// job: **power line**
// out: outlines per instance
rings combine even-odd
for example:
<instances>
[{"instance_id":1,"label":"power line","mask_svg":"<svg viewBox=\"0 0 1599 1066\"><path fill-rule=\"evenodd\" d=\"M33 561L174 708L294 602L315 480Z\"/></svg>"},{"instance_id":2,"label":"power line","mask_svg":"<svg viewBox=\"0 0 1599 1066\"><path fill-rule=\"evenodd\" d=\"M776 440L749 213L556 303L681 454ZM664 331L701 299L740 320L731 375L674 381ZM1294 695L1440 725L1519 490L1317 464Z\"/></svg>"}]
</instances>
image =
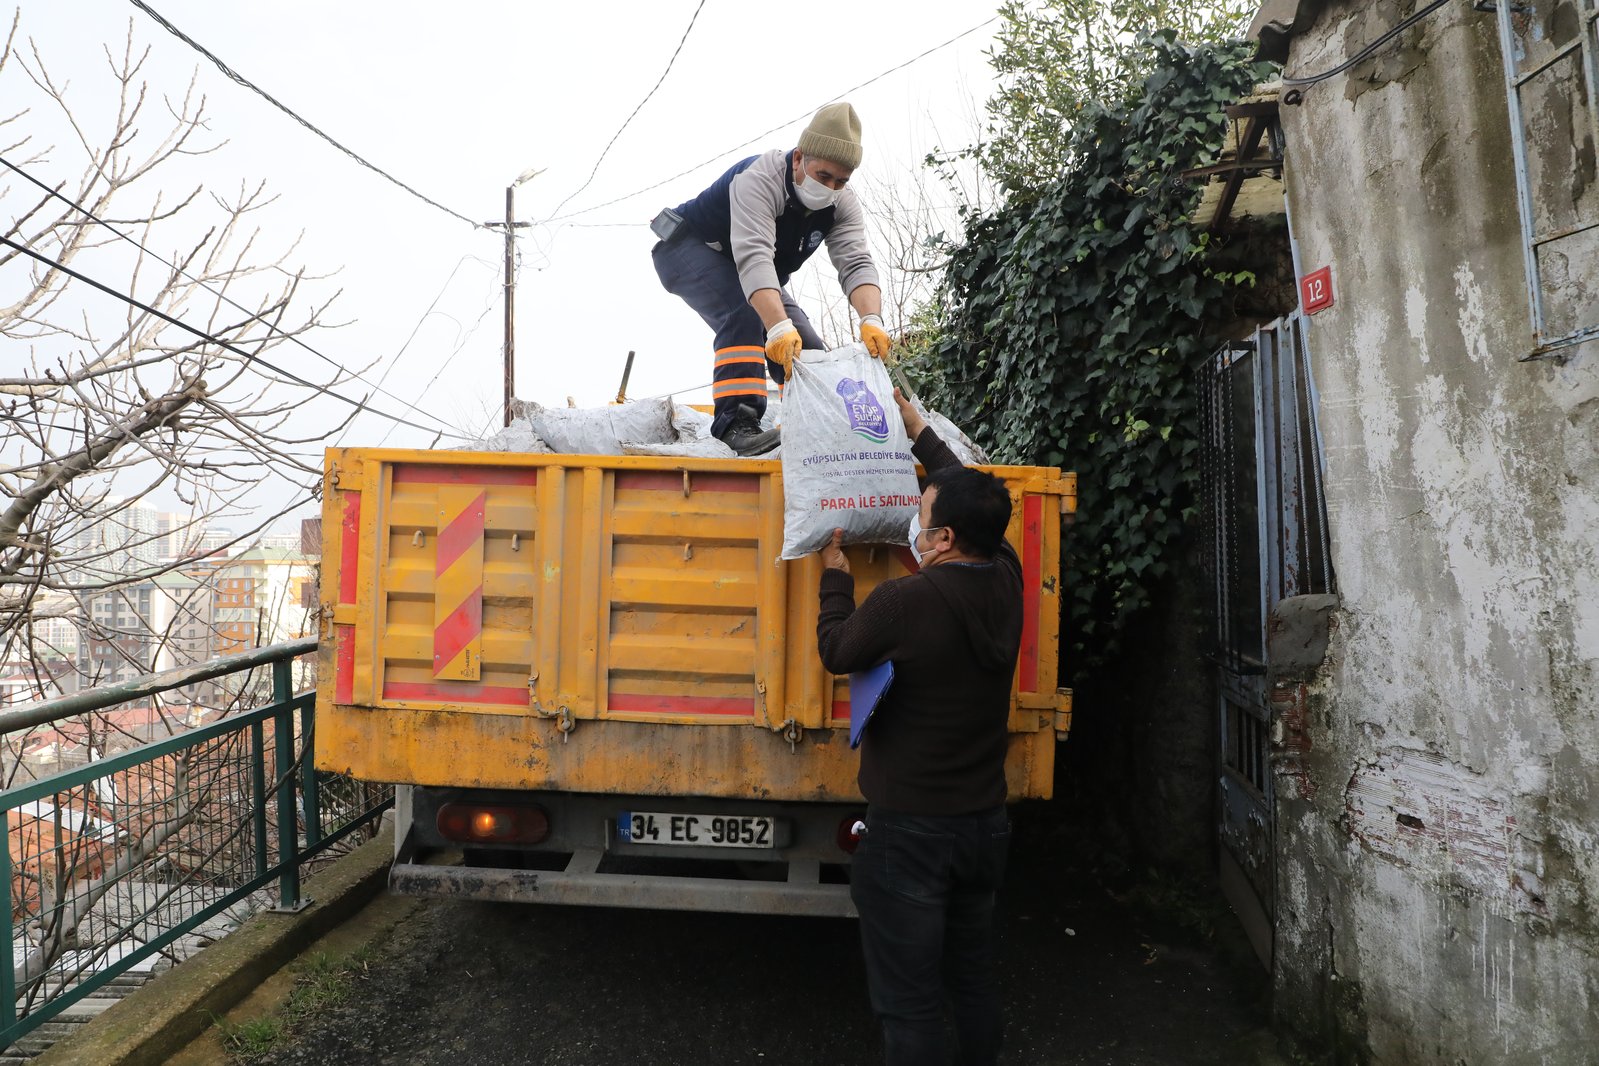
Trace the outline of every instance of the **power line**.
<instances>
[{"instance_id":1,"label":"power line","mask_svg":"<svg viewBox=\"0 0 1599 1066\"><path fill-rule=\"evenodd\" d=\"M947 47L995 22L1000 18L996 15L909 59L833 96L803 113L667 178L619 197L563 215L553 215L542 222L547 224L578 216L615 204L661 187L719 160L732 153L757 142L798 122L810 118L818 108L856 92Z\"/></svg>"},{"instance_id":2,"label":"power line","mask_svg":"<svg viewBox=\"0 0 1599 1066\"><path fill-rule=\"evenodd\" d=\"M572 199L583 192L592 182L601 164L622 133L660 87L673 67L707 0L700 0L692 16L664 70L656 82L613 136L599 156L589 176L580 187L561 201L550 214L555 216Z\"/></svg>"},{"instance_id":3,"label":"power line","mask_svg":"<svg viewBox=\"0 0 1599 1066\"><path fill-rule=\"evenodd\" d=\"M395 400L411 411L432 419L447 428L453 428L443 419L382 388L382 378L376 385L315 348L295 334L285 330L197 278L114 225L100 218L82 204L71 199L0 155L0 163L10 170L137 248L142 252L198 285L214 296L247 315L254 321L311 353L338 370L370 386L377 392Z\"/></svg>"},{"instance_id":4,"label":"power line","mask_svg":"<svg viewBox=\"0 0 1599 1066\"><path fill-rule=\"evenodd\" d=\"M200 339L241 357L248 363L256 363L301 385L344 402L362 411L367 411L430 434L443 434L447 432L415 423L372 406L364 401L357 401L297 375L237 346L75 270L0 233L0 242L48 267L139 309ZM447 435L468 440L461 434L451 431Z\"/></svg>"},{"instance_id":5,"label":"power line","mask_svg":"<svg viewBox=\"0 0 1599 1066\"><path fill-rule=\"evenodd\" d=\"M434 312L439 302L447 291L462 267L468 260L493 266L480 258L468 254L462 256L447 277L426 310L418 320L403 344L380 376L378 382L372 386L382 392L381 386L389 374L397 365L428 319ZM341 443L352 427L347 425L341 432L336 445ZM427 411L427 416L445 425L450 425L445 420ZM426 394L425 388L418 394ZM383 439L387 440L388 432ZM494 271L498 276L498 269ZM389 433L393 429L392 424Z\"/></svg>"},{"instance_id":6,"label":"power line","mask_svg":"<svg viewBox=\"0 0 1599 1066\"><path fill-rule=\"evenodd\" d=\"M423 202L475 228L484 228L480 223L435 201L377 166L339 142L252 82L228 67L221 59L184 33L141 0L130 0L133 4L176 37L205 57L231 80L255 93L356 162L379 175Z\"/></svg>"},{"instance_id":7,"label":"power line","mask_svg":"<svg viewBox=\"0 0 1599 1066\"><path fill-rule=\"evenodd\" d=\"M1384 44L1411 26L1447 4L1451 0L1434 0L1429 5L1417 11L1394 26L1342 63L1330 69L1317 74L1303 77L1282 77L1282 82L1285 86L1304 87L1315 84L1344 72L1364 60Z\"/></svg>"},{"instance_id":8,"label":"power line","mask_svg":"<svg viewBox=\"0 0 1599 1066\"><path fill-rule=\"evenodd\" d=\"M456 319L458 339L454 350L442 361L432 377L421 389L421 393L426 394L454 360L460 354L497 302L496 297L499 284L495 283L490 288L482 311L472 326L464 335L460 332L462 324ZM382 447L395 428L391 425L375 447ZM483 436L480 432L476 438L467 438L481 440Z\"/></svg>"}]
</instances>

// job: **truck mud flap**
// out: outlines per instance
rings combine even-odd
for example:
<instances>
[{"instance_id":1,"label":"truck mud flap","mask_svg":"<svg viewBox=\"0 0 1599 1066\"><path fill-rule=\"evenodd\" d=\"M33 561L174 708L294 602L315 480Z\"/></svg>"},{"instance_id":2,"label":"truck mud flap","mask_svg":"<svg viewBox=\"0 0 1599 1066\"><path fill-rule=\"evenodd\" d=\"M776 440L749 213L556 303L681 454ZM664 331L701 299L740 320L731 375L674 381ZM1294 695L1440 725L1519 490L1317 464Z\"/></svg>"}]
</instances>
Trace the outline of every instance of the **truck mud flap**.
<instances>
[{"instance_id":1,"label":"truck mud flap","mask_svg":"<svg viewBox=\"0 0 1599 1066\"><path fill-rule=\"evenodd\" d=\"M389 885L397 893L422 897L671 910L834 917L858 917L846 886L819 883L816 863L792 862L787 882L749 881L736 879L598 872L600 853L579 850L562 872L426 864L398 861L391 867Z\"/></svg>"}]
</instances>

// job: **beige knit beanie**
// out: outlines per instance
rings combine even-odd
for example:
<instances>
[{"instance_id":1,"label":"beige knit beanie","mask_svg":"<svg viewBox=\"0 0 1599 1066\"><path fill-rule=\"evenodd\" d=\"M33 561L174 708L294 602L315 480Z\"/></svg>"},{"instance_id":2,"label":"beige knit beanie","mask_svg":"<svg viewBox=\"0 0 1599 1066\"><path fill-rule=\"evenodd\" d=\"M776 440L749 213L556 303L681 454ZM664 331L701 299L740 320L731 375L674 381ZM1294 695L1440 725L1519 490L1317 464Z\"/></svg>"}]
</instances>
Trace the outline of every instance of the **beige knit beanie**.
<instances>
[{"instance_id":1,"label":"beige knit beanie","mask_svg":"<svg viewBox=\"0 0 1599 1066\"><path fill-rule=\"evenodd\" d=\"M806 157L833 162L853 170L859 166L862 154L860 121L851 105L845 101L826 105L819 109L799 138L797 146Z\"/></svg>"}]
</instances>

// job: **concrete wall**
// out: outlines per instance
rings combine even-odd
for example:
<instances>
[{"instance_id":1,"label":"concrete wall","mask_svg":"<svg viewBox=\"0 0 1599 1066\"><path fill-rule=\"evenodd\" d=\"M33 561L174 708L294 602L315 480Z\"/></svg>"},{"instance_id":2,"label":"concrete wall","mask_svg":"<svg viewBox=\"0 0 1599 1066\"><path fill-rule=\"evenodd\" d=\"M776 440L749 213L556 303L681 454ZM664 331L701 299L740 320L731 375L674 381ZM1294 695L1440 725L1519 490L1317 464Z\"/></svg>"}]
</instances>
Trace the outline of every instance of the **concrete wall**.
<instances>
[{"instance_id":1,"label":"concrete wall","mask_svg":"<svg viewBox=\"0 0 1599 1066\"><path fill-rule=\"evenodd\" d=\"M1305 272L1332 264L1338 304L1310 320L1341 608L1334 613L1328 659L1308 677L1284 680L1273 700L1279 711L1277 1006L1285 1032L1337 1048L1340 1062L1599 1064L1599 514L1599 343L1579 348L1565 364L1517 361L1531 347L1507 112L1493 16L1450 4L1352 73L1307 89L1301 107L1283 107L1293 223ZM1360 0L1325 8L1292 44L1286 68L1296 74L1333 67L1412 8ZM1572 186L1593 188L1591 143ZM1599 278L1599 261L1574 269Z\"/></svg>"}]
</instances>

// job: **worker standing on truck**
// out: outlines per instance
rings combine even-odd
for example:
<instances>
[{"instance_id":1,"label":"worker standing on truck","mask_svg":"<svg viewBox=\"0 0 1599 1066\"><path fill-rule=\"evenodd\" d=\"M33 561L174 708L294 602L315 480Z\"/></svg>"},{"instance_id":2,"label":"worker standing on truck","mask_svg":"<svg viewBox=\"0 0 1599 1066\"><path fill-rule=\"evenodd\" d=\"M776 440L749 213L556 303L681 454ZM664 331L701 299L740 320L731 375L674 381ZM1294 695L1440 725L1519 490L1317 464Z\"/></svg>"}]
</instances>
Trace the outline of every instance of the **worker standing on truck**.
<instances>
[{"instance_id":1,"label":"worker standing on truck","mask_svg":"<svg viewBox=\"0 0 1599 1066\"><path fill-rule=\"evenodd\" d=\"M739 161L694 199L662 211L651 224L659 239L651 255L665 290L681 297L714 331L712 434L742 456L770 452L779 442L778 430L761 431L768 371L780 387L800 350L826 347L805 314L784 288L792 274L825 242L843 290L860 320L861 342L879 359L887 354L891 343L881 320L881 289L866 241L862 208L847 184L862 158L861 124L851 104L840 102L821 107L791 150L776 149Z\"/></svg>"},{"instance_id":2,"label":"worker standing on truck","mask_svg":"<svg viewBox=\"0 0 1599 1066\"><path fill-rule=\"evenodd\" d=\"M960 1064L994 1064L1002 1037L1001 1006L994 964L993 912L1009 846L1005 769L1011 689L1022 635L1022 568L1017 554L1005 540L1012 505L1004 483L986 472L964 467L901 394L894 391L915 454L929 474L908 538L920 572L879 584L858 608L839 530L822 553L818 648L830 672L842 675L892 661L894 678L863 735L858 784L868 803L864 834L851 864L851 895L859 914L871 1002L881 1026L889 1066L948 1062L943 1023L944 992L950 994Z\"/></svg>"}]
</instances>

